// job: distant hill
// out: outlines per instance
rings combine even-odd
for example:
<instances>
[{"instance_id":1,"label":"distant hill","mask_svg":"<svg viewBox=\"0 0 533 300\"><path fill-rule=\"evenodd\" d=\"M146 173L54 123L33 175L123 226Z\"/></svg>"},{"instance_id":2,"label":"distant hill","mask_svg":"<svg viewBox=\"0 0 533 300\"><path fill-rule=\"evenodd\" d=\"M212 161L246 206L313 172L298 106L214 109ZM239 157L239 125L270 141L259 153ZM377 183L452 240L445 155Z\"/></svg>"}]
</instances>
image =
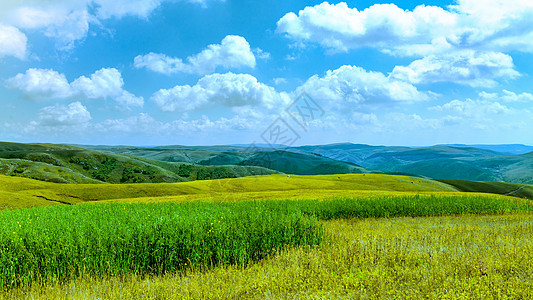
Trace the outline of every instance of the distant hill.
<instances>
[{"instance_id":1,"label":"distant hill","mask_svg":"<svg viewBox=\"0 0 533 300\"><path fill-rule=\"evenodd\" d=\"M237 145L223 146L184 146L140 147L82 146L88 148L92 147L109 154L120 155L142 161L149 160L150 164L155 164L161 168L174 170L176 164L190 164L208 167L233 165L243 167L260 167L284 173L301 175L355 173L379 173L413 175L428 178L458 180L506 182L533 184L533 152L517 155L509 154L509 151L520 152L526 151L529 146L519 145L485 145L486 150L465 145L449 146L444 145L429 147L376 146L360 144L342 143L336 144L294 147L287 148L286 151L277 151L264 145L255 145L255 147ZM199 177L194 175L186 176L186 179L208 178L213 175L204 176L203 170ZM171 168L167 163L174 163ZM81 175L94 179L86 174Z\"/></svg>"},{"instance_id":2,"label":"distant hill","mask_svg":"<svg viewBox=\"0 0 533 300\"><path fill-rule=\"evenodd\" d=\"M314 153L299 153L284 151L259 151L245 152L250 150L250 147L226 146L200 147L170 146L165 147L155 147L151 148L137 147L120 147L103 149L103 151L140 157L169 162L184 162L209 166L232 165L261 167L289 174L306 175L331 174L364 173L371 173L372 171L351 162L341 161L333 159ZM260 148L260 150L270 150L267 148Z\"/></svg>"},{"instance_id":3,"label":"distant hill","mask_svg":"<svg viewBox=\"0 0 533 300\"><path fill-rule=\"evenodd\" d=\"M518 155L533 152L533 146L524 145L520 144L513 144L491 145L474 145L454 144L448 145L442 145L440 146L462 147L475 148L495 151L509 154Z\"/></svg>"},{"instance_id":4,"label":"distant hill","mask_svg":"<svg viewBox=\"0 0 533 300\"><path fill-rule=\"evenodd\" d=\"M347 143L339 144L293 147L288 150L301 153L312 152L337 160L348 161L362 166L369 169L378 170L386 172L397 172L422 176L430 178L481 181L498 181L528 184L533 184L533 153L518 155L511 155L493 150L468 147L437 146L420 148L377 146L373 146Z\"/></svg>"},{"instance_id":5,"label":"distant hill","mask_svg":"<svg viewBox=\"0 0 533 300\"><path fill-rule=\"evenodd\" d=\"M184 181L240 177L245 176L275 174L279 172L260 167L250 166L202 166L186 163L177 163L154 160L149 159L80 148L72 146L44 144L25 144L0 142L0 174L4 175L31 178L46 181L61 183L141 183L180 182Z\"/></svg>"}]
</instances>

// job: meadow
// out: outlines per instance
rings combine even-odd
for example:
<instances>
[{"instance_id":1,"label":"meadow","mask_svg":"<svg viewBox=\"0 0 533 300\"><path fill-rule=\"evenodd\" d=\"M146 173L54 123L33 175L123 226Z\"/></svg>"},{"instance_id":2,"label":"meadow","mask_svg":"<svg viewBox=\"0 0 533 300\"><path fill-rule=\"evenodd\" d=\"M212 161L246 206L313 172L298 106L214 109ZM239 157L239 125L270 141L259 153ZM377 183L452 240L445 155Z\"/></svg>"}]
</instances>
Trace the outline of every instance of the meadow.
<instances>
[{"instance_id":1,"label":"meadow","mask_svg":"<svg viewBox=\"0 0 533 300\"><path fill-rule=\"evenodd\" d=\"M528 199L483 193L461 193L456 187L432 180L403 176L352 174L348 175L296 176L277 175L169 184L106 185L71 185L40 182L22 178L0 177L0 191L7 195L26 197L23 203L34 208L17 209L13 206L0 212L0 298L145 299L288 298L326 299L342 297L357 298L526 298L530 296L533 251L533 203ZM58 197L51 202L48 197Z\"/></svg>"}]
</instances>

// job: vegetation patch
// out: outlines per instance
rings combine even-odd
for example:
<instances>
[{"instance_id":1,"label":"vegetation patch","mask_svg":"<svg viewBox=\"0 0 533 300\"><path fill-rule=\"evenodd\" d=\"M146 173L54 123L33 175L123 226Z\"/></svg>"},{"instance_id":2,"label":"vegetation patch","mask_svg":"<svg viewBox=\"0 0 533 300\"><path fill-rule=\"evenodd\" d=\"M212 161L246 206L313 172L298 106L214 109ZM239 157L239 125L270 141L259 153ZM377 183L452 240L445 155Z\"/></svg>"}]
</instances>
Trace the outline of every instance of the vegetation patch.
<instances>
[{"instance_id":1,"label":"vegetation patch","mask_svg":"<svg viewBox=\"0 0 533 300\"><path fill-rule=\"evenodd\" d=\"M260 259L284 247L294 245L316 245L322 240L322 229L314 218L305 217L300 211L282 211L273 206L265 206L266 202L218 203L197 202L180 204L171 203L161 204L106 204L50 207L0 212L0 286L6 288L16 286L29 286L36 283L64 282L83 275L98 276L129 274L161 274L195 266L204 267L225 264L243 264Z\"/></svg>"},{"instance_id":2,"label":"vegetation patch","mask_svg":"<svg viewBox=\"0 0 533 300\"><path fill-rule=\"evenodd\" d=\"M0 212L0 285L6 288L17 286L30 286L36 283L63 282L85 275L94 276L112 276L130 274L163 274L193 267L205 267L229 264L243 265L265 257L287 246L310 246L320 244L324 237L322 226L316 221L343 218L369 218L403 216L430 216L475 213L481 214L526 211L531 211L533 206L529 200L495 196L466 195L462 196L415 195L393 196L382 195L368 198L345 198L320 201L316 200L285 200L230 202L201 202L153 204L122 204L118 203L51 207Z\"/></svg>"}]
</instances>

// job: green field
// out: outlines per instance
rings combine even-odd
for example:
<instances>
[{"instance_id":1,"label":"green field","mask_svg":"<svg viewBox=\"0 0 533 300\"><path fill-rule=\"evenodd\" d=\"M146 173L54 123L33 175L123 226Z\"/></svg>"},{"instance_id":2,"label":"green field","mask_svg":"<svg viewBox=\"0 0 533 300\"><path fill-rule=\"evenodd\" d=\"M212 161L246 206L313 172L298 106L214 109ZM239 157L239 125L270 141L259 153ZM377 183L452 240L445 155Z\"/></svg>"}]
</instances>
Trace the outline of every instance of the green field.
<instances>
[{"instance_id":1,"label":"green field","mask_svg":"<svg viewBox=\"0 0 533 300\"><path fill-rule=\"evenodd\" d=\"M528 298L533 284L531 280L533 204L524 193L506 197L510 190L528 191L532 186L469 182L442 182L410 176L367 174L304 176L273 175L174 183L108 184L65 184L45 182L20 177L0 176L0 204L5 210L0 212L0 266L1 298L131 299L236 298L361 298Z\"/></svg>"}]
</instances>

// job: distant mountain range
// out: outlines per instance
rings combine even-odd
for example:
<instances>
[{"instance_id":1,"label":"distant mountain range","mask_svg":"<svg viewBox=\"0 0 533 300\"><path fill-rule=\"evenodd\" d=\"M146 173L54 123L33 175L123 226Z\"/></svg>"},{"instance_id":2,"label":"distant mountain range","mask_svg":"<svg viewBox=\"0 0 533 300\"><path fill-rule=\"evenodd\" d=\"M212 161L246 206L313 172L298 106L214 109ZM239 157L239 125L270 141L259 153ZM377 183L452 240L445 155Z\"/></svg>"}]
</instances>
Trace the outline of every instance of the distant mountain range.
<instances>
[{"instance_id":1,"label":"distant mountain range","mask_svg":"<svg viewBox=\"0 0 533 300\"><path fill-rule=\"evenodd\" d=\"M282 151L271 148L266 145L190 146L133 147L125 146L73 146L38 144L0 143L0 174L23 176L58 182L173 182L189 180L244 176L262 174L280 173L306 175L357 173L382 173L415 175L434 179L507 182L527 184L533 184L533 152L527 152L532 146L518 145L443 145L428 147L377 146L349 143L293 147L288 147Z\"/></svg>"},{"instance_id":2,"label":"distant mountain range","mask_svg":"<svg viewBox=\"0 0 533 300\"><path fill-rule=\"evenodd\" d=\"M505 152L469 147L438 146L417 148L403 147L374 146L355 144L333 144L331 145L307 146L291 148L290 151L317 153L330 158L338 160L352 162L366 168L388 172L397 172L422 176L437 179L447 179L485 181L496 181L533 184L533 152L519 155L511 155Z\"/></svg>"},{"instance_id":3,"label":"distant mountain range","mask_svg":"<svg viewBox=\"0 0 533 300\"><path fill-rule=\"evenodd\" d=\"M172 146L148 148L126 147L109 148L104 151L145 157L157 160L186 162L205 165L231 164L260 166L291 174L330 174L330 172L344 173L355 167L362 172L381 172L397 174L407 174L439 179L511 182L533 184L533 152L519 155L512 155L507 151L519 151L524 152L530 146L518 145L496 145L483 147L492 149L483 149L465 145L457 146L408 147L394 146L373 146L361 144L342 143L338 144L292 147L288 147L285 151L279 151L268 147L260 148L255 148L256 152L248 152L251 148L247 146L212 146L206 147ZM287 152L297 153L305 156L296 156ZM269 158L264 153L273 153ZM350 166L342 163L350 163L355 164ZM286 161L282 163L283 156ZM290 165L287 160L292 161Z\"/></svg>"}]
</instances>

